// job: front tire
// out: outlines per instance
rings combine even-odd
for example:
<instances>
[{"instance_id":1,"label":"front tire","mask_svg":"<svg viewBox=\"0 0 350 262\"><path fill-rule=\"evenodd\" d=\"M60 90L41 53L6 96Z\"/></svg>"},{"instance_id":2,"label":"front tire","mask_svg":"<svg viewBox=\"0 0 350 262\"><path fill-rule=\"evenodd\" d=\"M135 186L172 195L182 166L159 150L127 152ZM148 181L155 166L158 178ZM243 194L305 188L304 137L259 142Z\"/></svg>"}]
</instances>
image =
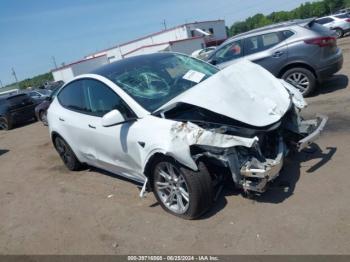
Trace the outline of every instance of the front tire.
<instances>
[{"instance_id":1,"label":"front tire","mask_svg":"<svg viewBox=\"0 0 350 262\"><path fill-rule=\"evenodd\" d=\"M56 149L65 165L69 170L74 171L82 170L83 164L79 162L79 161L70 147L67 142L60 137L56 137L54 141L54 144Z\"/></svg>"},{"instance_id":2,"label":"front tire","mask_svg":"<svg viewBox=\"0 0 350 262\"><path fill-rule=\"evenodd\" d=\"M309 70L305 68L293 68L288 70L282 75L282 79L296 87L302 94L305 98L306 97L312 93L316 87L316 79L313 73Z\"/></svg>"},{"instance_id":3,"label":"front tire","mask_svg":"<svg viewBox=\"0 0 350 262\"><path fill-rule=\"evenodd\" d=\"M213 189L210 174L203 163L199 163L199 171L195 172L181 165L171 158L165 157L158 160L153 166L153 191L156 198L164 210L176 216L186 219L194 219L204 214L211 206L213 202Z\"/></svg>"}]
</instances>

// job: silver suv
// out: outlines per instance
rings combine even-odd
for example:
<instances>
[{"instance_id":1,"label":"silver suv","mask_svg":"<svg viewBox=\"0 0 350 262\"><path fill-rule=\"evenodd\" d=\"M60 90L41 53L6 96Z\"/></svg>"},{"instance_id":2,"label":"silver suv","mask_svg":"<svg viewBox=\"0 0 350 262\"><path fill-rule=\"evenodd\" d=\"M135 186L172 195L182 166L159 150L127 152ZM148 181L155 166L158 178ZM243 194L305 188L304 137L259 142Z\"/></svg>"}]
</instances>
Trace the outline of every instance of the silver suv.
<instances>
[{"instance_id":1,"label":"silver suv","mask_svg":"<svg viewBox=\"0 0 350 262\"><path fill-rule=\"evenodd\" d=\"M238 35L227 40L214 51L212 55L208 58L208 62L217 66L223 68L235 62L235 60L245 58L260 65L269 71L278 78L282 78L296 86L305 96L309 95L316 87L317 81L321 81L336 73L342 68L343 62L343 58L342 51L337 47L336 38L332 36L332 32L326 28L316 23L314 19L292 21L273 25L250 31L246 33Z\"/></svg>"},{"instance_id":2,"label":"silver suv","mask_svg":"<svg viewBox=\"0 0 350 262\"><path fill-rule=\"evenodd\" d=\"M344 14L338 14L330 16L323 17L316 20L314 21L319 24L320 24L329 29L334 31L337 37L340 38L342 37L349 32L350 32L350 15L346 13L342 13Z\"/></svg>"}]
</instances>

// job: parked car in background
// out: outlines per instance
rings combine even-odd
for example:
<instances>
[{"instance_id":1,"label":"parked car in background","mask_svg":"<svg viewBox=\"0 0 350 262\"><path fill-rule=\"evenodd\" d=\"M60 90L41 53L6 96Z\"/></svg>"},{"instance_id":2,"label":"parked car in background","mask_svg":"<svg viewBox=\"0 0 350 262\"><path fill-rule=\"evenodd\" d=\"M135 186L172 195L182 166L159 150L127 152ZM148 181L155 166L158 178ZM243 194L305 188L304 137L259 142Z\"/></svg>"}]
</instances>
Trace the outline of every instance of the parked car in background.
<instances>
[{"instance_id":1,"label":"parked car in background","mask_svg":"<svg viewBox=\"0 0 350 262\"><path fill-rule=\"evenodd\" d=\"M342 52L337 46L336 38L331 36L332 32L326 28L318 24L312 19L305 20L293 21L272 25L247 32L230 38L217 48L208 58L208 62L213 64L220 68L224 68L233 63L237 59L245 58L260 65L277 77L283 79L297 87L304 96L309 95L316 87L317 81L321 81L329 77L340 70L343 64L343 56Z\"/></svg>"},{"instance_id":2,"label":"parked car in background","mask_svg":"<svg viewBox=\"0 0 350 262\"><path fill-rule=\"evenodd\" d=\"M25 91L26 95L27 94L33 99L37 101L37 103L39 103L43 101L48 97L50 96L52 92L48 90L42 89L34 89L36 90Z\"/></svg>"},{"instance_id":3,"label":"parked car in background","mask_svg":"<svg viewBox=\"0 0 350 262\"><path fill-rule=\"evenodd\" d=\"M44 101L43 101L35 107L35 114L37 119L41 121L44 125L47 125L47 110L49 107L52 101L55 97L59 89L60 88L56 88L55 90L51 92L51 94L47 97L46 97Z\"/></svg>"},{"instance_id":4,"label":"parked car in background","mask_svg":"<svg viewBox=\"0 0 350 262\"><path fill-rule=\"evenodd\" d=\"M267 188L267 184L278 176L289 148L301 150L316 140L327 121L327 117L321 117L311 120L304 121L298 113L307 105L300 92L290 84L275 77L260 66L245 60L238 61L233 65L221 70L200 60L180 54L167 52L131 57L104 66L89 74L81 75L61 88L48 109L49 132L53 143L64 164L71 170L79 170L83 163L98 167L128 178L143 184L140 196L144 195L145 190L152 191L160 204L167 212L186 219L198 218L212 206L217 190L225 183L231 183L246 192L263 193Z\"/></svg>"},{"instance_id":5,"label":"parked car in background","mask_svg":"<svg viewBox=\"0 0 350 262\"><path fill-rule=\"evenodd\" d=\"M29 95L21 93L22 94L13 94L0 96L0 130L10 130L14 126L19 123L31 120L35 117L35 107L37 104Z\"/></svg>"},{"instance_id":6,"label":"parked car in background","mask_svg":"<svg viewBox=\"0 0 350 262\"><path fill-rule=\"evenodd\" d=\"M63 86L64 85L64 81L60 80L59 81L53 82L47 82L44 84L44 88L52 91L57 89Z\"/></svg>"},{"instance_id":7,"label":"parked car in background","mask_svg":"<svg viewBox=\"0 0 350 262\"><path fill-rule=\"evenodd\" d=\"M346 8L344 9L339 10L334 14L350 14L350 8Z\"/></svg>"},{"instance_id":8,"label":"parked car in background","mask_svg":"<svg viewBox=\"0 0 350 262\"><path fill-rule=\"evenodd\" d=\"M201 49L194 51L191 55L192 57L200 59L204 59L208 58L208 56L217 48L215 47L206 47L208 48Z\"/></svg>"},{"instance_id":9,"label":"parked car in background","mask_svg":"<svg viewBox=\"0 0 350 262\"><path fill-rule=\"evenodd\" d=\"M328 16L316 19L315 22L324 26L329 29L334 31L337 38L341 38L342 37L349 32L350 32L350 17L348 13L344 13L342 14L338 14L330 16Z\"/></svg>"}]
</instances>

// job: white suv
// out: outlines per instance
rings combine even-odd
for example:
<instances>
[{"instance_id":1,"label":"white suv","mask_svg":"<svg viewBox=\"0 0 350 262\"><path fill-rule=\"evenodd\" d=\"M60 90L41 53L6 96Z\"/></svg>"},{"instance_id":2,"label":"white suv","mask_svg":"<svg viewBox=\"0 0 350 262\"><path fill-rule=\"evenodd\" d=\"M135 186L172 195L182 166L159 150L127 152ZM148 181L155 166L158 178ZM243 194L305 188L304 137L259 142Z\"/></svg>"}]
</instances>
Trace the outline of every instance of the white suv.
<instances>
[{"instance_id":1,"label":"white suv","mask_svg":"<svg viewBox=\"0 0 350 262\"><path fill-rule=\"evenodd\" d=\"M315 22L335 31L336 36L339 38L343 37L346 33L350 32L350 18L349 14L345 13L341 14L338 14L330 16L323 17L316 20Z\"/></svg>"}]
</instances>

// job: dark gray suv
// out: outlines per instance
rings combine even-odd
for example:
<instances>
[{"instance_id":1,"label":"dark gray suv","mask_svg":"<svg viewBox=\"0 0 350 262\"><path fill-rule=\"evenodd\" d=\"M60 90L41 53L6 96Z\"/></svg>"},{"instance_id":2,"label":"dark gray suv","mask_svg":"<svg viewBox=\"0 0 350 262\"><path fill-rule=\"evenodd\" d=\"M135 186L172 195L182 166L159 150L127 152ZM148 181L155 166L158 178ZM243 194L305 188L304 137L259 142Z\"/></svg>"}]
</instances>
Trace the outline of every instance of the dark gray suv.
<instances>
[{"instance_id":1,"label":"dark gray suv","mask_svg":"<svg viewBox=\"0 0 350 262\"><path fill-rule=\"evenodd\" d=\"M324 80L337 72L342 68L343 62L343 57L342 52L337 46L337 41L332 32L326 28L314 22L314 19L291 21L261 28L241 34L229 39L219 46L207 60L221 69L235 62L236 59L244 58L256 63L267 69L278 78L282 78L291 83L295 86L306 96L314 90L318 81Z\"/></svg>"}]
</instances>

